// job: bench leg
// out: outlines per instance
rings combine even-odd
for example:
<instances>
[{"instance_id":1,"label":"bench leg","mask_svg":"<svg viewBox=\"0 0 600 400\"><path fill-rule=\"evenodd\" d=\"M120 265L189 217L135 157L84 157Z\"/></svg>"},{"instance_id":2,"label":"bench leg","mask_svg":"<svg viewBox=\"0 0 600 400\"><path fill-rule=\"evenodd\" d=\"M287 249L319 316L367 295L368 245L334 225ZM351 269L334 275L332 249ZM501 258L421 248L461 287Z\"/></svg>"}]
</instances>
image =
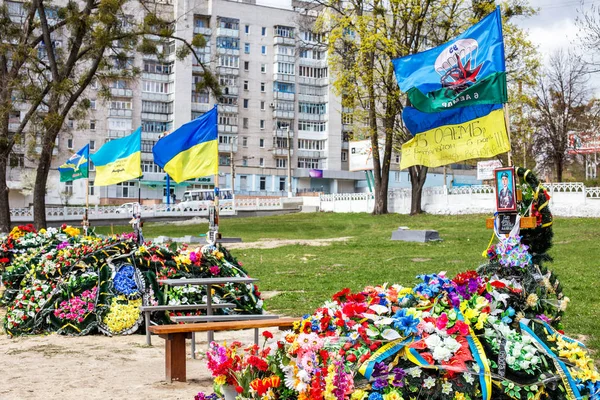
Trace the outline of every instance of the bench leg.
<instances>
[{"instance_id":1,"label":"bench leg","mask_svg":"<svg viewBox=\"0 0 600 400\"><path fill-rule=\"evenodd\" d=\"M258 345L259 343L259 330L260 329L256 328L254 330L254 343Z\"/></svg>"},{"instance_id":2,"label":"bench leg","mask_svg":"<svg viewBox=\"0 0 600 400\"><path fill-rule=\"evenodd\" d=\"M191 343L191 353L192 359L193 359L197 358L195 356L196 340L196 336L195 332L192 332Z\"/></svg>"},{"instance_id":3,"label":"bench leg","mask_svg":"<svg viewBox=\"0 0 600 400\"><path fill-rule=\"evenodd\" d=\"M146 311L144 314L146 330L146 344L149 346L151 346L151 332L149 331L150 323L150 312Z\"/></svg>"},{"instance_id":4,"label":"bench leg","mask_svg":"<svg viewBox=\"0 0 600 400\"><path fill-rule=\"evenodd\" d=\"M168 334L165 341L165 361L166 381L170 383L173 381L186 382L186 349L185 340L186 336L185 333L177 333L173 334Z\"/></svg>"}]
</instances>

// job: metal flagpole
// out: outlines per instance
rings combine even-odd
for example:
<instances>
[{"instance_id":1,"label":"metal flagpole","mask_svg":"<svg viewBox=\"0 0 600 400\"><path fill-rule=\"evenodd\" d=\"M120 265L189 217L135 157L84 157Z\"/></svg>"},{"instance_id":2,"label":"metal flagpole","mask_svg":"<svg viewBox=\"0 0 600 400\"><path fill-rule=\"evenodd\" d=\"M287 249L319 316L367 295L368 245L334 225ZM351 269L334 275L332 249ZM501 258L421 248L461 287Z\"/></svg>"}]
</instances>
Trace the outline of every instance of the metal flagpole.
<instances>
[{"instance_id":1,"label":"metal flagpole","mask_svg":"<svg viewBox=\"0 0 600 400\"><path fill-rule=\"evenodd\" d=\"M86 161L87 165L86 187L86 204L82 225L84 232L84 236L88 236L89 220L89 165L89 150L88 152L88 156Z\"/></svg>"},{"instance_id":2,"label":"metal flagpole","mask_svg":"<svg viewBox=\"0 0 600 400\"><path fill-rule=\"evenodd\" d=\"M166 175L166 188L167 206L167 210L170 211L170 197L171 199L170 190L170 177L168 173Z\"/></svg>"},{"instance_id":3,"label":"metal flagpole","mask_svg":"<svg viewBox=\"0 0 600 400\"><path fill-rule=\"evenodd\" d=\"M510 121L509 116L509 111L508 106L506 103L503 107L505 119L505 123L509 142L509 147L511 144ZM512 161L512 157L511 154L512 150L508 150L508 165L511 166L513 165Z\"/></svg>"}]
</instances>

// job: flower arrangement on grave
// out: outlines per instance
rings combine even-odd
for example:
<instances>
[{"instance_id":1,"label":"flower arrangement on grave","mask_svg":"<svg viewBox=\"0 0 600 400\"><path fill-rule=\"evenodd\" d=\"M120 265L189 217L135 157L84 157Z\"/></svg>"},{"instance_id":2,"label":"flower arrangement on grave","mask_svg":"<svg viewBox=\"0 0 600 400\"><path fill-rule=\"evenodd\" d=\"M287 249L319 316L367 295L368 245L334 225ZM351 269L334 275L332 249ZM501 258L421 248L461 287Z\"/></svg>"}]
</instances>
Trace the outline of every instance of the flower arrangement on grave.
<instances>
[{"instance_id":1,"label":"flower arrangement on grave","mask_svg":"<svg viewBox=\"0 0 600 400\"><path fill-rule=\"evenodd\" d=\"M82 236L77 228L64 225L59 228L51 228L37 232L31 226L17 227L7 236L0 238L0 251L7 251L8 257L0 266L5 289L0 302L8 307L2 324L9 335L29 334L55 331L62 334L82 335L99 331L109 335L134 333L144 322L140 310L141 305L188 304L205 302L207 293L193 286L172 288L166 293L159 280L167 278L191 278L248 276L241 264L222 246L194 250L187 246L159 246L149 242L138 247L130 233L106 237ZM214 286L212 295L213 303L226 302L234 303L235 307L218 311L225 313L262 313L262 301L255 285L231 284ZM169 322L164 312L157 312L151 316L155 323Z\"/></svg>"},{"instance_id":2,"label":"flower arrangement on grave","mask_svg":"<svg viewBox=\"0 0 600 400\"><path fill-rule=\"evenodd\" d=\"M600 399L600 375L583 344L564 335L561 318L568 302L555 275L542 264L551 259L545 252L550 248L552 216L547 207L548 195L531 172L519 168L517 173L529 188L521 205L523 214L536 216L536 226L519 234L499 237L499 242L485 250L489 263L449 278L445 273L419 275L415 286L389 285L369 286L358 292L344 288L311 315L304 315L293 331L285 333L271 344L272 350L263 357L268 373L279 377L277 383L266 390L234 379L210 363L216 356L209 356L209 368L215 376L216 393L222 393L224 384L237 384L237 399L329 399L378 400L427 398L444 400L507 399ZM219 349L223 362L227 363L232 349L213 344L211 349Z\"/></svg>"}]
</instances>

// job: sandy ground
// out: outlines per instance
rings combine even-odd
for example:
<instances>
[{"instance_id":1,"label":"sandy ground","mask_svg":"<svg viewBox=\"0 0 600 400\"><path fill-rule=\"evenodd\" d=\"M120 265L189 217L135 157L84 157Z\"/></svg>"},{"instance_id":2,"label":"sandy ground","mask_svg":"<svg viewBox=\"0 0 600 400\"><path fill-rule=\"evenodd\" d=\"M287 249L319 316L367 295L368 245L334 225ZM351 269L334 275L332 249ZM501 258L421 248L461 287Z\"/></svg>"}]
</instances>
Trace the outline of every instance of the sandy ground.
<instances>
[{"instance_id":1,"label":"sandy ground","mask_svg":"<svg viewBox=\"0 0 600 400\"><path fill-rule=\"evenodd\" d=\"M152 337L153 347L146 346L144 335L109 337L98 335L79 337L53 335L9 338L5 335L0 336L0 400L54 399L71 400L87 399L126 400L181 399L192 400L199 391L212 392L212 379L203 359L192 359L188 339L187 364L187 382L167 384L165 380L164 357L164 341L157 336ZM245 343L253 343L253 330L214 333L217 342L239 340ZM206 334L198 334L196 351L204 351L207 347Z\"/></svg>"}]
</instances>

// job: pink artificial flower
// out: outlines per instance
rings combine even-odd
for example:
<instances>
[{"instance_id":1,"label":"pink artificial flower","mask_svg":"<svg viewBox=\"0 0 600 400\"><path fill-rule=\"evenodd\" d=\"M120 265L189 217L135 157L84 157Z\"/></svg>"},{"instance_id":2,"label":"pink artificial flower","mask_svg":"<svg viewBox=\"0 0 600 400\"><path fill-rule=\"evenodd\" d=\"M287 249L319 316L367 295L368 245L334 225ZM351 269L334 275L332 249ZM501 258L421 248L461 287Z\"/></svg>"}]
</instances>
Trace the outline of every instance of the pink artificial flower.
<instances>
[{"instance_id":1,"label":"pink artificial flower","mask_svg":"<svg viewBox=\"0 0 600 400\"><path fill-rule=\"evenodd\" d=\"M215 265L216 266L211 266L209 269L212 275L218 275L220 273L220 269L219 267Z\"/></svg>"}]
</instances>

